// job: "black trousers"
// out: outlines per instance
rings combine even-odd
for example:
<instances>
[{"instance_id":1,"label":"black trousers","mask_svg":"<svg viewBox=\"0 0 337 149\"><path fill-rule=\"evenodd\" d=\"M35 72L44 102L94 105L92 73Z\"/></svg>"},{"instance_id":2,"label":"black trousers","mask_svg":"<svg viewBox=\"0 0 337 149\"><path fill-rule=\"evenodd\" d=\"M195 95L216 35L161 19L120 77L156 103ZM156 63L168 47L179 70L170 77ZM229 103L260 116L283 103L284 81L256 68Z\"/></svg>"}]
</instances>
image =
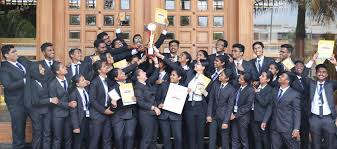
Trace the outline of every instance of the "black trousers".
<instances>
[{"instance_id":1,"label":"black trousers","mask_svg":"<svg viewBox=\"0 0 337 149\"><path fill-rule=\"evenodd\" d=\"M113 123L113 128L114 136L116 147L118 149L133 149L134 143L135 134L137 122L137 121L135 117L130 119L124 119L114 124Z\"/></svg>"},{"instance_id":2,"label":"black trousers","mask_svg":"<svg viewBox=\"0 0 337 149\"><path fill-rule=\"evenodd\" d=\"M80 132L79 134L75 133L73 133L73 149L81 149L85 148L85 149L89 147L89 140L90 142L89 135L89 118L85 117L86 118L83 118L80 124Z\"/></svg>"},{"instance_id":3,"label":"black trousers","mask_svg":"<svg viewBox=\"0 0 337 149\"><path fill-rule=\"evenodd\" d=\"M192 106L191 102L187 102L185 106L184 116L185 124L187 132L186 138L187 136L188 140L188 148L191 149L203 149L204 147L204 130L206 123L206 113L204 109L203 104L202 102L196 102L194 106Z\"/></svg>"},{"instance_id":4,"label":"black trousers","mask_svg":"<svg viewBox=\"0 0 337 149\"><path fill-rule=\"evenodd\" d=\"M25 105L19 105L7 104L8 109L10 113L11 120L12 136L13 139L12 146L13 149L20 149L25 148L25 130L26 126L27 112L24 106Z\"/></svg>"},{"instance_id":5,"label":"black trousers","mask_svg":"<svg viewBox=\"0 0 337 149\"><path fill-rule=\"evenodd\" d=\"M303 149L309 149L310 142L309 141L309 133L310 129L309 122L309 118L307 114L308 113L302 113L301 116L300 134L300 141L301 145L300 148Z\"/></svg>"},{"instance_id":6,"label":"black trousers","mask_svg":"<svg viewBox=\"0 0 337 149\"><path fill-rule=\"evenodd\" d=\"M244 149L249 149L249 148L248 129L249 125L250 116L248 112L248 115L243 116L235 119L232 121L231 122L232 140L232 149L240 149L241 147Z\"/></svg>"},{"instance_id":7,"label":"black trousers","mask_svg":"<svg viewBox=\"0 0 337 149\"><path fill-rule=\"evenodd\" d=\"M320 117L316 115L312 114L309 119L310 127L310 131L312 138L312 149L322 149L320 148L329 149L335 149L336 138L335 134L336 132L335 120L331 117L331 115Z\"/></svg>"},{"instance_id":8,"label":"black trousers","mask_svg":"<svg viewBox=\"0 0 337 149\"><path fill-rule=\"evenodd\" d=\"M283 144L284 145L288 148L286 149L299 149L300 147L300 142L298 141L294 138L292 138L292 132L278 132L274 130L271 130L271 148L274 149L282 149Z\"/></svg>"},{"instance_id":9,"label":"black trousers","mask_svg":"<svg viewBox=\"0 0 337 149\"><path fill-rule=\"evenodd\" d=\"M213 120L209 125L209 149L215 149L217 148L216 143L217 145L217 139L219 131L221 134L221 143L222 149L229 149L230 138L229 137L230 127L229 127L226 129L222 129L222 124L223 120L221 119L213 119Z\"/></svg>"},{"instance_id":10,"label":"black trousers","mask_svg":"<svg viewBox=\"0 0 337 149\"><path fill-rule=\"evenodd\" d=\"M97 146L102 146L103 149L111 149L112 145L112 128L110 120L107 116L105 119L90 119L89 122L89 134L90 138L89 149L96 149L99 147ZM102 140L102 143L99 142Z\"/></svg>"},{"instance_id":11,"label":"black trousers","mask_svg":"<svg viewBox=\"0 0 337 149\"><path fill-rule=\"evenodd\" d=\"M251 121L251 123L254 139L255 149L270 149L270 136L269 127L268 127L264 130L260 129L262 128L260 127L262 122L256 121Z\"/></svg>"},{"instance_id":12,"label":"black trousers","mask_svg":"<svg viewBox=\"0 0 337 149\"><path fill-rule=\"evenodd\" d=\"M162 136L163 141L163 145L164 149L172 149L172 144L170 139L172 133L172 135L174 139L174 149L182 149L182 121L180 120L173 120L168 119L164 120L159 120L160 128Z\"/></svg>"},{"instance_id":13,"label":"black trousers","mask_svg":"<svg viewBox=\"0 0 337 149\"><path fill-rule=\"evenodd\" d=\"M69 117L57 117L53 116L52 118L53 134L52 149L72 149L72 129L71 122Z\"/></svg>"},{"instance_id":14,"label":"black trousers","mask_svg":"<svg viewBox=\"0 0 337 149\"><path fill-rule=\"evenodd\" d=\"M140 112L139 115L139 120L142 131L142 136L140 144L140 149L154 149L156 148L157 130L158 128L157 117L148 113Z\"/></svg>"},{"instance_id":15,"label":"black trousers","mask_svg":"<svg viewBox=\"0 0 337 149\"><path fill-rule=\"evenodd\" d=\"M51 112L40 114L37 110L33 108L29 108L28 112L30 117L32 121L32 149L50 149L51 147L51 140L52 136L51 131Z\"/></svg>"}]
</instances>

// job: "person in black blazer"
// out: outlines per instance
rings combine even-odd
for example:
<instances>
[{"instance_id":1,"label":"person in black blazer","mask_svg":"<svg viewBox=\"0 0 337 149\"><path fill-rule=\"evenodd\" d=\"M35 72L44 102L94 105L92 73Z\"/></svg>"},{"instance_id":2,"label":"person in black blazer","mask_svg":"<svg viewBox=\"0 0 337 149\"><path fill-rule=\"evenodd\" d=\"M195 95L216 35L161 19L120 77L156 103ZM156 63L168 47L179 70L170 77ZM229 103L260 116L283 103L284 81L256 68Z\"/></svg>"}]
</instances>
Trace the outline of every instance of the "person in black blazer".
<instances>
[{"instance_id":1,"label":"person in black blazer","mask_svg":"<svg viewBox=\"0 0 337 149\"><path fill-rule=\"evenodd\" d=\"M122 99L112 99L112 100L114 104L113 109L112 109L114 113L111 117L111 122L113 129L114 133L114 137L117 149L132 149L134 146L135 132L137 124L137 116L136 118L137 112L136 105L123 105ZM116 68L112 70L112 77L114 81L112 86L111 88L116 91L119 95L121 98L120 90L119 88L121 84L128 83L132 82L126 77L125 73L129 73L124 69L122 69Z\"/></svg>"},{"instance_id":2,"label":"person in black blazer","mask_svg":"<svg viewBox=\"0 0 337 149\"><path fill-rule=\"evenodd\" d=\"M30 87L31 99L29 108L30 117L32 121L33 129L32 149L39 149L41 148L46 149L51 149L52 132L51 134L51 114L50 110L52 104L57 105L58 101L57 97L50 98L47 85L47 81L42 78L44 78L45 70L41 64L35 63L31 63L29 70L31 79L30 80Z\"/></svg>"},{"instance_id":3,"label":"person in black blazer","mask_svg":"<svg viewBox=\"0 0 337 149\"><path fill-rule=\"evenodd\" d=\"M13 139L12 148L19 149L25 147L25 132L27 113L25 106L26 105L25 101L29 100L30 96L30 92L28 91L29 87L29 79L30 79L29 75L28 66L26 62L19 59L17 55L17 51L13 45L3 45L1 49L2 55L4 57L5 61L2 62L0 77L1 82L4 88L4 93L5 101L11 117L11 121L12 133Z\"/></svg>"},{"instance_id":4,"label":"person in black blazer","mask_svg":"<svg viewBox=\"0 0 337 149\"><path fill-rule=\"evenodd\" d=\"M270 149L270 144L269 127L264 130L262 130L260 126L264 119L264 116L267 110L267 108L272 101L272 96L271 91L272 93L272 87L268 84L272 77L272 73L269 71L263 71L260 76L260 84L257 89L256 87L255 89L255 93L256 93L253 106L253 118L251 121L251 123L253 135L255 147L255 149Z\"/></svg>"},{"instance_id":5,"label":"person in black blazer","mask_svg":"<svg viewBox=\"0 0 337 149\"><path fill-rule=\"evenodd\" d=\"M81 74L77 74L72 78L72 82L75 87L71 93L69 99L69 101L76 101L77 105L75 108L71 108L70 111L70 116L72 125L73 137L73 149L89 148L89 119L90 115L89 106L90 102L89 95L86 89L86 88L90 82L86 80L84 76Z\"/></svg>"},{"instance_id":6,"label":"person in black blazer","mask_svg":"<svg viewBox=\"0 0 337 149\"><path fill-rule=\"evenodd\" d=\"M283 72L280 76L279 80L280 88L274 88L272 95L272 101L270 105L269 105L262 124L260 129L265 130L268 121L270 120L271 142L271 149L280 149L284 144L288 148L295 149L299 149L300 143L296 140L299 139L300 121L301 120L300 97L299 93L293 89L289 86L292 82L294 78L291 73L287 72Z\"/></svg>"},{"instance_id":7,"label":"person in black blazer","mask_svg":"<svg viewBox=\"0 0 337 149\"><path fill-rule=\"evenodd\" d=\"M163 53L164 56L168 58L173 62L177 62L179 58L178 53L180 42L177 40L171 40L169 43L169 49L170 53Z\"/></svg>"},{"instance_id":8,"label":"person in black blazer","mask_svg":"<svg viewBox=\"0 0 337 149\"><path fill-rule=\"evenodd\" d=\"M68 72L66 76L67 79L70 80L71 80L73 76L80 74L84 76L86 80L92 80L93 78L94 73L92 69L92 65L90 63L86 63L82 61L81 62L82 54L82 50L77 48L73 48L69 50L69 56L71 60L71 63L67 66L67 70Z\"/></svg>"},{"instance_id":9,"label":"person in black blazer","mask_svg":"<svg viewBox=\"0 0 337 149\"><path fill-rule=\"evenodd\" d=\"M89 107L90 105L89 112L90 110L89 132L90 138L89 149L96 149L99 145L102 139L102 149L110 149L111 147L112 127L110 121L110 117L113 113L110 108L111 108L111 100L108 96L108 91L110 91L112 84L111 80L107 79L108 68L105 61L99 60L93 64L93 68L97 76L93 79L90 85L89 96L90 102Z\"/></svg>"},{"instance_id":10,"label":"person in black blazer","mask_svg":"<svg viewBox=\"0 0 337 149\"><path fill-rule=\"evenodd\" d=\"M213 83L213 86L209 96L208 108L207 113L207 120L210 124L209 129L209 133L210 139L208 148L217 148L216 146L217 138L219 130L220 130L221 136L221 145L223 149L229 149L230 140L229 135L229 120L233 109L235 89L232 85L229 84L229 80L230 80L232 75L232 71L228 70L223 70L219 75L219 81Z\"/></svg>"},{"instance_id":11,"label":"person in black blazer","mask_svg":"<svg viewBox=\"0 0 337 149\"><path fill-rule=\"evenodd\" d=\"M215 47L216 53L209 55L208 59L210 64L213 64L217 56L222 55L226 57L226 59L228 59L229 61L230 57L224 52L227 50L228 42L226 40L222 39L218 39L215 45ZM214 65L210 65L209 70L210 72L214 72L215 70L215 69Z\"/></svg>"},{"instance_id":12,"label":"person in black blazer","mask_svg":"<svg viewBox=\"0 0 337 149\"><path fill-rule=\"evenodd\" d=\"M264 44L262 42L256 41L258 42L253 43L252 47L254 52L256 56L256 58L250 60L251 64L253 65L254 69L253 69L256 76L260 76L261 73L267 71L269 69L269 65L274 62L274 59L267 57L263 55L264 49ZM257 79L253 81L256 81L258 84L259 79L260 78L254 78Z\"/></svg>"},{"instance_id":13,"label":"person in black blazer","mask_svg":"<svg viewBox=\"0 0 337 149\"><path fill-rule=\"evenodd\" d=\"M51 71L51 66L55 63L59 63L59 62L55 60L55 51L52 43L46 42L47 43L43 43L40 48L41 48L41 52L42 52L44 56L44 60L40 60L39 62L45 69L45 74L44 76L46 81L47 79L48 83L50 80L54 79L56 75Z\"/></svg>"},{"instance_id":14,"label":"person in black blazer","mask_svg":"<svg viewBox=\"0 0 337 149\"><path fill-rule=\"evenodd\" d=\"M305 81L309 79L304 73L305 69L308 69L302 61L295 61L295 63L294 72L296 76L294 81L291 85L291 87L297 91L300 95L301 103L300 101L301 111L301 119L300 134L301 138L300 140L302 149L306 149L309 148L310 143L309 140L309 117L310 113L308 109L309 105L309 92L308 85L309 85L307 81Z\"/></svg>"},{"instance_id":15,"label":"person in black blazer","mask_svg":"<svg viewBox=\"0 0 337 149\"><path fill-rule=\"evenodd\" d=\"M134 84L134 91L136 98L138 107L139 117L139 121L142 131L142 138L140 144L140 149L142 149L155 148L156 142L155 142L157 135L155 129L156 131L158 127L157 124L157 116L161 115L161 110L156 106L157 104L155 100L156 96L157 89L155 86L155 80L157 80L159 73L159 66L157 58L156 57L151 59L155 62L155 70L152 74L150 78L148 79L145 72L143 70L139 69L136 70L134 76L137 80Z\"/></svg>"},{"instance_id":16,"label":"person in black blazer","mask_svg":"<svg viewBox=\"0 0 337 149\"><path fill-rule=\"evenodd\" d=\"M309 98L310 96L309 105L309 109L310 117L309 115L310 132L312 139L312 149L319 149L323 148L330 149L336 149L337 116L337 112L335 108L336 104L332 95L337 89L337 80L327 80L328 74L328 68L324 64L320 64L316 66L316 75L317 79L316 81L309 79L308 83L310 87L306 89L309 90ZM330 60L330 61L335 67L337 72L337 63L334 54Z\"/></svg>"},{"instance_id":17,"label":"person in black blazer","mask_svg":"<svg viewBox=\"0 0 337 149\"><path fill-rule=\"evenodd\" d=\"M72 147L72 135L71 122L69 112L69 108L73 108L77 105L76 101L73 101L69 102L69 93L72 88L70 81L66 79L65 75L67 74L67 70L64 64L62 63L55 63L51 66L51 70L56 76L56 77L50 81L48 86L50 98L57 98L59 102L58 103L58 104L52 106L52 126L53 134L52 149L61 149L59 148L71 149Z\"/></svg>"},{"instance_id":18,"label":"person in black blazer","mask_svg":"<svg viewBox=\"0 0 337 149\"><path fill-rule=\"evenodd\" d=\"M273 88L278 87L279 87L278 79L279 77L279 66L278 64L274 62L275 63L271 63L269 66L269 70L272 74L273 75L271 79L268 84Z\"/></svg>"},{"instance_id":19,"label":"person in black blazer","mask_svg":"<svg viewBox=\"0 0 337 149\"><path fill-rule=\"evenodd\" d=\"M248 128L250 120L250 113L255 96L254 88L250 85L252 79L251 75L247 73L242 72L240 73L239 82L240 86L237 90L235 94L235 99L232 113L230 118L231 122L232 138L232 148L234 149L241 148L248 149L249 147L248 132Z\"/></svg>"},{"instance_id":20,"label":"person in black blazer","mask_svg":"<svg viewBox=\"0 0 337 149\"><path fill-rule=\"evenodd\" d=\"M175 84L181 84L180 81L182 77L182 73L179 69L177 70L172 70L171 73L170 78L170 82L164 82L159 88L159 92L158 90L156 99L158 104L158 106L161 110L162 108L160 116L158 117L163 141L163 147L166 149L170 149L172 148L171 139L171 132L174 139L174 148L177 149L182 149L182 143L183 145L182 138L182 115L178 114L162 109L164 105L163 106L168 91L170 86L170 83Z\"/></svg>"},{"instance_id":21,"label":"person in black blazer","mask_svg":"<svg viewBox=\"0 0 337 149\"><path fill-rule=\"evenodd\" d=\"M88 63L89 64L93 64L95 61L96 60L98 59L96 58L100 56L98 55L105 53L107 51L107 47L104 41L105 40L100 39L96 39L94 42L95 53L91 55L85 56L84 58L84 62Z\"/></svg>"},{"instance_id":22,"label":"person in black blazer","mask_svg":"<svg viewBox=\"0 0 337 149\"><path fill-rule=\"evenodd\" d=\"M232 46L232 53L234 61L233 62L231 66L234 72L233 79L232 83L235 88L237 88L241 85L238 83L239 75L240 77L240 72L248 73L251 74L252 79L255 80L256 80L257 77L255 73L252 72L254 72L254 68L252 64L249 61L243 60L243 58L245 47L241 44L237 43Z\"/></svg>"}]
</instances>

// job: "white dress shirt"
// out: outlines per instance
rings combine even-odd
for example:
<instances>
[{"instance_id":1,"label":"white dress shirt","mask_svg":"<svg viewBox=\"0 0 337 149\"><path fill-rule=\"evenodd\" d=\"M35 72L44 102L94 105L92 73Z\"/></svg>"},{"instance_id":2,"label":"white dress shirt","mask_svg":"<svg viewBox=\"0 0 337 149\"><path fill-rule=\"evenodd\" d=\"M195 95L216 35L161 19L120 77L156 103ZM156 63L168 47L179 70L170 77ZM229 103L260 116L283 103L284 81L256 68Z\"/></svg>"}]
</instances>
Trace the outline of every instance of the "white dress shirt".
<instances>
[{"instance_id":1,"label":"white dress shirt","mask_svg":"<svg viewBox=\"0 0 337 149\"><path fill-rule=\"evenodd\" d=\"M89 104L90 99L89 101L89 95L88 94L84 89L80 88L77 87L78 92L79 91L81 98L83 106L83 110L85 111L86 115L84 116L89 117L90 115L89 110L87 106L85 105L88 104ZM88 101L88 103L85 102L87 102L85 99L84 92L83 92L84 90Z\"/></svg>"},{"instance_id":2,"label":"white dress shirt","mask_svg":"<svg viewBox=\"0 0 337 149\"><path fill-rule=\"evenodd\" d=\"M102 82L105 92L106 96L105 94L106 97L105 102L105 107L109 106L108 105L108 87L106 83L107 83L106 80L107 79L99 75L100 78Z\"/></svg>"},{"instance_id":3,"label":"white dress shirt","mask_svg":"<svg viewBox=\"0 0 337 149\"><path fill-rule=\"evenodd\" d=\"M77 64L71 63L71 65L72 75L75 76L76 72L77 71L79 75L79 71L80 67L79 69L81 62L77 62ZM74 65L77 65L77 69L76 71L76 66Z\"/></svg>"},{"instance_id":4,"label":"white dress shirt","mask_svg":"<svg viewBox=\"0 0 337 149\"><path fill-rule=\"evenodd\" d=\"M325 92L324 85L323 86L322 94L323 98L323 102L324 102L322 105L320 98L319 100L319 96L320 84L324 84L324 82L320 83L321 82L317 82L317 86L315 92L313 101L311 103L311 113L312 113L316 115L320 115L319 111L319 107L322 106L323 106L323 115L327 115L331 114L331 111L329 107Z\"/></svg>"},{"instance_id":5,"label":"white dress shirt","mask_svg":"<svg viewBox=\"0 0 337 149\"><path fill-rule=\"evenodd\" d=\"M52 63L53 65L53 60L49 60L45 59L44 60L49 67L51 67Z\"/></svg>"},{"instance_id":6,"label":"white dress shirt","mask_svg":"<svg viewBox=\"0 0 337 149\"><path fill-rule=\"evenodd\" d=\"M203 99L201 95L195 94L194 91L196 89L198 81L197 82L199 74L198 76L198 74L189 82L188 87L189 88L192 90L189 94L189 96L188 101L192 101L192 99L195 101L202 101L202 99Z\"/></svg>"},{"instance_id":7,"label":"white dress shirt","mask_svg":"<svg viewBox=\"0 0 337 149\"><path fill-rule=\"evenodd\" d=\"M67 89L68 87L68 83L66 79L63 80L57 77L56 78L63 88L65 88L64 85L63 81L65 81L66 87Z\"/></svg>"}]
</instances>

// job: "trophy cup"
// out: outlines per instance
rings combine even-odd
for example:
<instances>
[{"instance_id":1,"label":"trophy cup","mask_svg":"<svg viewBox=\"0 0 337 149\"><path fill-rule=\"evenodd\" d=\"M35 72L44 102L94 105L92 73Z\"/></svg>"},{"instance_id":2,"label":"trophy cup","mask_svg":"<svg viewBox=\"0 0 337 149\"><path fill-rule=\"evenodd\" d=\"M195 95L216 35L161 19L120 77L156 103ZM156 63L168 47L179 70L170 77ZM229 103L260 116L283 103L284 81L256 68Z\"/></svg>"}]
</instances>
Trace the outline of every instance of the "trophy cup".
<instances>
[{"instance_id":1,"label":"trophy cup","mask_svg":"<svg viewBox=\"0 0 337 149\"><path fill-rule=\"evenodd\" d=\"M150 38L148 47L147 52L147 56L149 57L153 57L155 49L153 44L154 42L154 32L156 29L156 24L152 23L151 23L149 24L148 24L147 28L150 32Z\"/></svg>"}]
</instances>

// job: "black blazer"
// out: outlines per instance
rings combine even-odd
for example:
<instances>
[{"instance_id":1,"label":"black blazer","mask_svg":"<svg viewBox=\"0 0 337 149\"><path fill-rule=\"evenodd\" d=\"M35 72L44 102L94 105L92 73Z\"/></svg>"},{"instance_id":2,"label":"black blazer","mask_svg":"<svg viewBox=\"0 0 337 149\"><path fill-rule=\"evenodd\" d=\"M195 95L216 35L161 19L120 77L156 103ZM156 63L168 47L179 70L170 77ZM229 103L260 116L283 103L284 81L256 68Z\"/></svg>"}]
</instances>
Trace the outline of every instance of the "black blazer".
<instances>
[{"instance_id":1,"label":"black blazer","mask_svg":"<svg viewBox=\"0 0 337 149\"><path fill-rule=\"evenodd\" d=\"M274 59L269 57L264 56L261 69L259 73L257 66L256 68L256 62L257 58L255 58L251 60L250 61L250 62L254 68L253 71L255 76L256 76L258 77L254 79L257 81L258 79L259 81L258 76L260 76L260 73L266 71L268 71L269 67L270 64L274 62Z\"/></svg>"},{"instance_id":2,"label":"black blazer","mask_svg":"<svg viewBox=\"0 0 337 149\"><path fill-rule=\"evenodd\" d=\"M30 102L30 93L29 88L30 78L28 68L28 63L25 62L27 61L21 61L19 57L18 62L24 66L26 70L26 73L22 72L21 70L9 62L8 61L4 61L2 62L0 78L2 84L4 88L4 92L5 100L6 104L11 105L22 105L26 104L29 99ZM26 79L26 83L24 83L24 79Z\"/></svg>"},{"instance_id":3,"label":"black blazer","mask_svg":"<svg viewBox=\"0 0 337 149\"><path fill-rule=\"evenodd\" d=\"M156 106L157 104L155 98L156 100L156 95L157 89L154 83L156 79L157 81L159 69L157 67L154 72L148 80L146 81L146 85L143 84L138 81L135 82L134 87L134 91L137 102L137 106L138 104L140 114L146 114L155 115L155 112L151 110L152 105L153 106Z\"/></svg>"},{"instance_id":4,"label":"black blazer","mask_svg":"<svg viewBox=\"0 0 337 149\"><path fill-rule=\"evenodd\" d=\"M335 103L333 95L335 90L337 90L337 81L333 80L326 80L324 84L324 88L325 94L329 105L330 111L331 109L331 114L332 118L336 120L337 118L337 113L335 107L336 103ZM314 96L316 91L317 85L317 81L311 80L310 78L309 82L310 87L310 91L309 98L310 96L309 109L310 114L311 112L311 103L314 99Z\"/></svg>"},{"instance_id":5,"label":"black blazer","mask_svg":"<svg viewBox=\"0 0 337 149\"><path fill-rule=\"evenodd\" d=\"M270 103L272 102L272 87L270 85L266 85L265 87L258 92L256 93L254 101L254 120L260 122L262 122L264 120L264 116Z\"/></svg>"},{"instance_id":6,"label":"black blazer","mask_svg":"<svg viewBox=\"0 0 337 149\"><path fill-rule=\"evenodd\" d=\"M242 67L244 68L244 72L247 73L251 74L253 79L256 80L256 78L258 78L254 72L254 68L251 63L251 62L244 60L242 62ZM240 72L236 73L236 68L234 63L235 62L231 63L230 68L232 69L233 73L233 79L232 83L235 88L238 88L240 85L238 83L239 76Z\"/></svg>"},{"instance_id":7,"label":"black blazer","mask_svg":"<svg viewBox=\"0 0 337 149\"><path fill-rule=\"evenodd\" d=\"M48 81L48 82L55 78L57 76L51 71L51 67L50 69L49 64L46 63L45 60L40 60L39 62L43 67L45 69L45 73L44 77L45 77L44 79ZM60 63L60 62L53 60L53 63Z\"/></svg>"},{"instance_id":8,"label":"black blazer","mask_svg":"<svg viewBox=\"0 0 337 149\"><path fill-rule=\"evenodd\" d=\"M41 83L41 85L36 82L35 80L31 80L31 84L30 82L31 87L30 89L32 102L32 106L41 114L45 114L49 112L49 109L51 105L50 103L50 99L48 87L47 83L43 81L39 82Z\"/></svg>"},{"instance_id":9,"label":"black blazer","mask_svg":"<svg viewBox=\"0 0 337 149\"><path fill-rule=\"evenodd\" d=\"M163 104L167 95L167 94L170 84L169 82L166 82L164 83L160 86L156 96L157 105L162 104ZM175 120L182 120L182 116L179 114L174 113L163 109L161 111L161 115L159 117L160 120L168 120L166 119Z\"/></svg>"},{"instance_id":10,"label":"black blazer","mask_svg":"<svg viewBox=\"0 0 337 149\"><path fill-rule=\"evenodd\" d=\"M70 116L73 128L73 129L80 128L81 122L86 116L85 114L81 95L77 88L75 89L74 89L70 95L69 101L75 101L77 102L77 106L75 108L71 108L70 111ZM90 99L88 99L89 101L90 104Z\"/></svg>"},{"instance_id":11,"label":"black blazer","mask_svg":"<svg viewBox=\"0 0 337 149\"><path fill-rule=\"evenodd\" d=\"M238 100L237 107L238 105L237 113L234 114L236 118L245 117L249 117L249 112L251 111L255 96L255 92L252 86L248 85L243 89L242 89ZM234 104L233 104L235 107L235 102L238 90L237 89L234 95Z\"/></svg>"},{"instance_id":12,"label":"black blazer","mask_svg":"<svg viewBox=\"0 0 337 149\"><path fill-rule=\"evenodd\" d=\"M79 68L79 74L83 75L87 81L88 79L89 81L93 79L94 73L94 72L91 67L92 67L91 64L83 62L84 61L81 61L81 65L80 63L78 70ZM67 70L68 72L66 75L67 79L69 80L73 79L71 78L76 74L73 74L71 64L67 66Z\"/></svg>"},{"instance_id":13,"label":"black blazer","mask_svg":"<svg viewBox=\"0 0 337 149\"><path fill-rule=\"evenodd\" d=\"M212 54L208 56L208 60L210 65L209 66L209 71L211 72L215 72L215 68L214 65L213 65L216 58L216 53ZM224 52L224 56L228 59L231 58L225 53Z\"/></svg>"},{"instance_id":14,"label":"black blazer","mask_svg":"<svg viewBox=\"0 0 337 149\"><path fill-rule=\"evenodd\" d=\"M90 104L90 110L89 108L90 114L90 118L93 119L99 120L103 120L108 117L104 114L104 113L107 108L111 106L111 99L108 97L106 97L105 89L104 88L103 83L98 75L91 83L90 86L89 94ZM107 78L106 81L107 81L108 91L112 90L111 89L112 84L111 80ZM106 98L108 98L107 105L105 108L105 104Z\"/></svg>"},{"instance_id":15,"label":"black blazer","mask_svg":"<svg viewBox=\"0 0 337 149\"><path fill-rule=\"evenodd\" d=\"M299 93L290 87L289 87L282 95L280 100L278 102L278 96L279 88L275 88L272 93L272 101L268 108L264 118L263 122L268 122L269 119L270 121L270 128L279 132L286 132L290 133L295 129L300 130L301 113L300 108L300 97Z\"/></svg>"},{"instance_id":16,"label":"black blazer","mask_svg":"<svg viewBox=\"0 0 337 149\"><path fill-rule=\"evenodd\" d=\"M111 116L111 120L112 124L114 124L122 120L127 120L132 118L136 116L136 105L132 105L124 106L122 100L123 99L119 99L117 102L117 108L112 108L112 109L115 113ZM111 90L115 89L119 95L121 97L121 95L119 87L120 86L117 82L113 82L113 84L111 88ZM130 81L127 81L127 83L130 83Z\"/></svg>"},{"instance_id":17,"label":"black blazer","mask_svg":"<svg viewBox=\"0 0 337 149\"><path fill-rule=\"evenodd\" d=\"M54 117L67 117L69 114L69 108L68 104L69 100L69 95L68 90L69 92L72 87L72 86L69 80L67 80L68 84L68 88L66 92L59 82L56 77L50 81L48 86L49 90L49 94L51 98L56 97L59 99L59 103L57 105L53 105L52 108L52 113Z\"/></svg>"},{"instance_id":18,"label":"black blazer","mask_svg":"<svg viewBox=\"0 0 337 149\"><path fill-rule=\"evenodd\" d=\"M235 90L233 86L232 88L232 85L228 83L224 88L219 88L221 87L221 83L219 82L215 82L209 95L209 101L208 105L207 116L211 116L213 118L220 119L218 120L223 120L223 123L229 123L229 120L232 113L234 104L235 96Z\"/></svg>"},{"instance_id":19,"label":"black blazer","mask_svg":"<svg viewBox=\"0 0 337 149\"><path fill-rule=\"evenodd\" d=\"M308 82L309 78L307 77L302 77L300 82L297 76L294 82L290 86L300 94L301 103L300 101L301 106L301 110L302 114L304 114L309 115L310 113L309 108L308 110L309 104L309 86Z\"/></svg>"}]
</instances>

